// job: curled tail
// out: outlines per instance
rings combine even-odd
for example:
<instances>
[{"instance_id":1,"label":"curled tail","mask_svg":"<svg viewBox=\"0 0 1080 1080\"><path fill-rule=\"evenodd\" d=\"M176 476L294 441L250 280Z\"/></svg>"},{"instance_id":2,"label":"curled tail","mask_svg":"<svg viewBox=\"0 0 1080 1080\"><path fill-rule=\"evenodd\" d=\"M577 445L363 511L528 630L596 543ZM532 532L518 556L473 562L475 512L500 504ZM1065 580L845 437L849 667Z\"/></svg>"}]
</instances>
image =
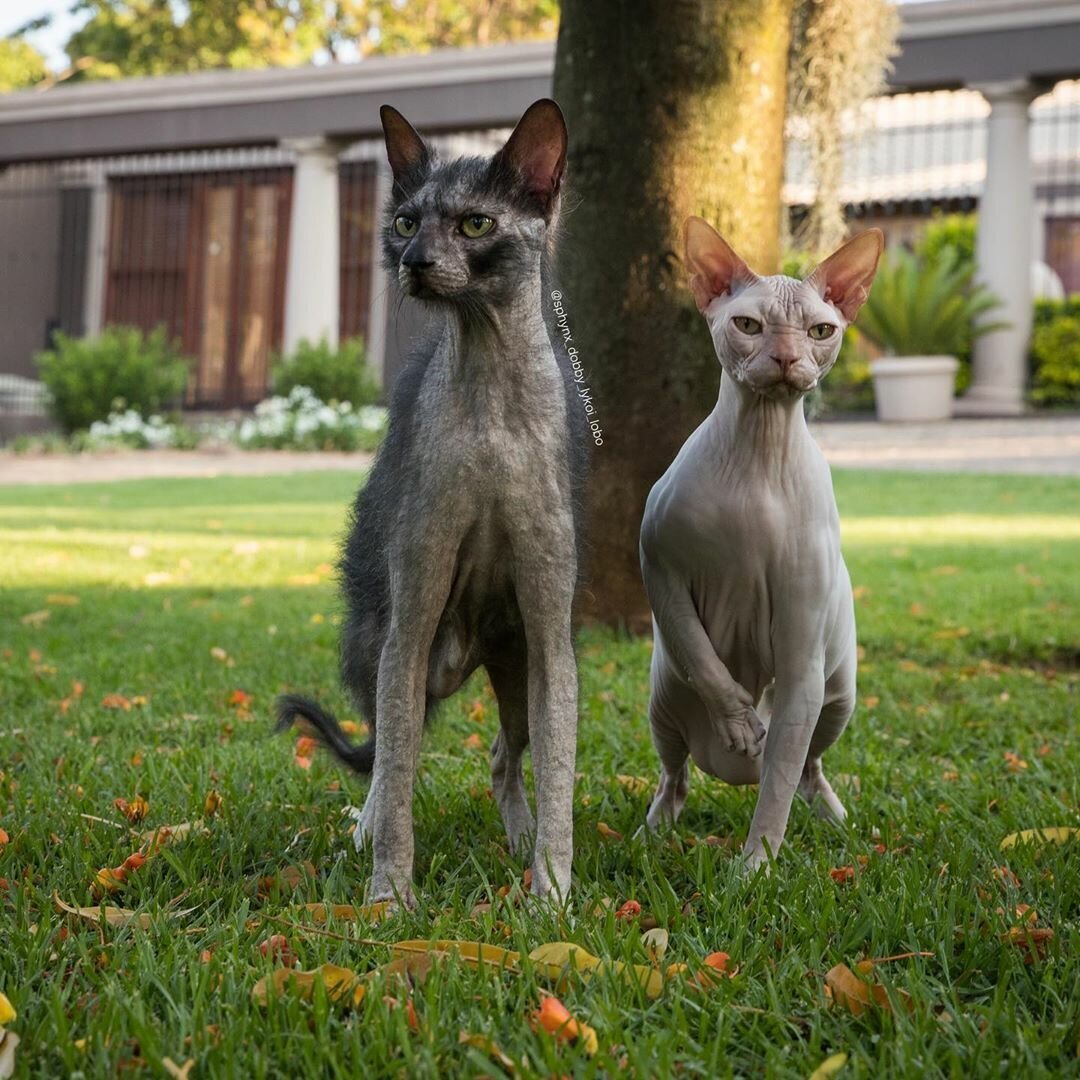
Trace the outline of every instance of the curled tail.
<instances>
[{"instance_id":1,"label":"curled tail","mask_svg":"<svg viewBox=\"0 0 1080 1080\"><path fill-rule=\"evenodd\" d=\"M315 730L321 742L347 765L356 771L365 774L372 773L375 757L375 739L373 734L366 743L358 745L351 742L342 730L336 718L325 710L315 701L300 695L286 694L278 697L276 703L278 732L291 727L297 718L302 718Z\"/></svg>"}]
</instances>

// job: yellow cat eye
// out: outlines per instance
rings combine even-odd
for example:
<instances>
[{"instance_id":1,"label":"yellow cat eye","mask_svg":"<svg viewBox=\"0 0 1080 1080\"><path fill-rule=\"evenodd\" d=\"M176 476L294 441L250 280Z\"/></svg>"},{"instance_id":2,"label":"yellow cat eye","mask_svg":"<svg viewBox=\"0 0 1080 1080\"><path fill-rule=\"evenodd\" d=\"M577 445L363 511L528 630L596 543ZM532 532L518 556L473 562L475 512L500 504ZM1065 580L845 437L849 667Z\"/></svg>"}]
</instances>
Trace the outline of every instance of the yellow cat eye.
<instances>
[{"instance_id":1,"label":"yellow cat eye","mask_svg":"<svg viewBox=\"0 0 1080 1080\"><path fill-rule=\"evenodd\" d=\"M461 223L461 231L467 238L478 238L490 232L495 224L494 220L484 215L478 214L473 214L465 217Z\"/></svg>"},{"instance_id":2,"label":"yellow cat eye","mask_svg":"<svg viewBox=\"0 0 1080 1080\"><path fill-rule=\"evenodd\" d=\"M735 316L732 321L737 329L746 334L751 335L761 334L762 326L761 322L750 317L742 316Z\"/></svg>"},{"instance_id":3,"label":"yellow cat eye","mask_svg":"<svg viewBox=\"0 0 1080 1080\"><path fill-rule=\"evenodd\" d=\"M403 215L395 218L393 224L394 231L400 236L404 238L410 238L416 235L419 227L419 223L413 219Z\"/></svg>"},{"instance_id":4,"label":"yellow cat eye","mask_svg":"<svg viewBox=\"0 0 1080 1080\"><path fill-rule=\"evenodd\" d=\"M825 340L833 336L837 328L833 324L825 323L820 323L810 327L809 332L811 339L819 341Z\"/></svg>"}]
</instances>

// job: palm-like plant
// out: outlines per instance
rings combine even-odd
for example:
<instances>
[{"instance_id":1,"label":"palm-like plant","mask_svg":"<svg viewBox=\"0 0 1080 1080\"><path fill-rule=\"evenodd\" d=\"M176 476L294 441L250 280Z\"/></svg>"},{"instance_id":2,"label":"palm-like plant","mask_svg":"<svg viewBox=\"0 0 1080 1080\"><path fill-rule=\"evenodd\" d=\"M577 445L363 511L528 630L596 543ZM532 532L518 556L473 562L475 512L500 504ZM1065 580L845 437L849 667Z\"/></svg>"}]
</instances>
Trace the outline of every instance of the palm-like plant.
<instances>
[{"instance_id":1,"label":"palm-like plant","mask_svg":"<svg viewBox=\"0 0 1080 1080\"><path fill-rule=\"evenodd\" d=\"M961 260L955 248L946 246L932 257L920 259L903 249L895 249L887 254L876 275L872 289L856 323L858 331L887 353L898 356L957 355L967 348L973 338L1003 327L1005 323L979 321L982 316L1000 305L1000 300L985 287L974 282L975 266Z\"/></svg>"}]
</instances>

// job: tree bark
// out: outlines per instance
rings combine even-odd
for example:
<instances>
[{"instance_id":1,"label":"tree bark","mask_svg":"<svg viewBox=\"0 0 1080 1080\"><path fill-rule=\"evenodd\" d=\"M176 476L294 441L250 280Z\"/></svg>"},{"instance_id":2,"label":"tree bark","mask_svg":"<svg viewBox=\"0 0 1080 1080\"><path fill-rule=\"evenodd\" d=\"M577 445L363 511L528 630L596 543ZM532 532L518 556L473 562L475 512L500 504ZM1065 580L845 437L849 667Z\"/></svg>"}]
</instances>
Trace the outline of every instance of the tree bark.
<instances>
[{"instance_id":1,"label":"tree bark","mask_svg":"<svg viewBox=\"0 0 1080 1080\"><path fill-rule=\"evenodd\" d=\"M603 432L603 445L593 448L589 502L591 561L584 616L638 630L649 622L638 562L638 533L647 492L715 402L720 370L704 323L686 285L681 231L687 215L698 214L717 227L756 271L776 272L779 254L786 78L793 0L647 0L641 3L564 0L557 48L555 95L566 114L570 134L568 179L558 265L565 310Z\"/></svg>"}]
</instances>

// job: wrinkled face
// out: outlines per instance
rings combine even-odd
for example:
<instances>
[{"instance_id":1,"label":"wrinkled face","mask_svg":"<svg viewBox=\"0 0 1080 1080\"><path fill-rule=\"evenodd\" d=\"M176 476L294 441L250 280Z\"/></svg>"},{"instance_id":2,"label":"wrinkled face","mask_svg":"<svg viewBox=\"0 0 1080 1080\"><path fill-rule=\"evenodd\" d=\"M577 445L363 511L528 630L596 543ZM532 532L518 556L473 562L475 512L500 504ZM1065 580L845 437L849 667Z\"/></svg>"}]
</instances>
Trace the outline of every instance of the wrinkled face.
<instances>
[{"instance_id":1,"label":"wrinkled face","mask_svg":"<svg viewBox=\"0 0 1080 1080\"><path fill-rule=\"evenodd\" d=\"M704 311L721 365L732 378L763 395L774 398L792 398L813 390L835 362L847 322L839 310L823 299L814 285L784 276L761 277L729 294L714 298Z\"/></svg>"},{"instance_id":2,"label":"wrinkled face","mask_svg":"<svg viewBox=\"0 0 1080 1080\"><path fill-rule=\"evenodd\" d=\"M525 276L537 271L548 228L544 216L519 197L510 184L501 183L501 175L482 159L461 159L445 165L433 165L419 188L402 200L393 200L385 225L384 248L387 264L406 293L424 300L455 300L467 297L490 303L511 295Z\"/></svg>"},{"instance_id":3,"label":"wrinkled face","mask_svg":"<svg viewBox=\"0 0 1080 1080\"><path fill-rule=\"evenodd\" d=\"M530 106L501 150L489 159L465 158L443 164L399 112L387 105L381 111L388 158L394 182L383 232L384 262L406 293L426 301L457 304L465 311L509 302L526 278L537 273L550 229L557 215L559 190L566 160L567 134L561 111L553 101L544 98Z\"/></svg>"},{"instance_id":4,"label":"wrinkled face","mask_svg":"<svg viewBox=\"0 0 1080 1080\"><path fill-rule=\"evenodd\" d=\"M754 273L715 230L701 218L691 216L685 225L685 253L690 287L698 307L708 322L721 367L732 379L760 395L777 400L795 400L816 387L836 361L845 327L855 318L870 289L884 243L883 234L875 228L859 234L821 263L804 281L782 276L762 277Z\"/></svg>"}]
</instances>

